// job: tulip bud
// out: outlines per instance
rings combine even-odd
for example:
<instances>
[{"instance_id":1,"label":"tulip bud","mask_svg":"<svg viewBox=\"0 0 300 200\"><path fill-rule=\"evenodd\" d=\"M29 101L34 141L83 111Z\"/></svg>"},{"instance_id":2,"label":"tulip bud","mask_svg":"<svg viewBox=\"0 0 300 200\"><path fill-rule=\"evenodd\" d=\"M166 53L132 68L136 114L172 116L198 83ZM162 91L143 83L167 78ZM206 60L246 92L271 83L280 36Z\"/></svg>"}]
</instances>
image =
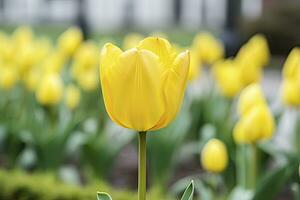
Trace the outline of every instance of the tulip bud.
<instances>
[{"instance_id":1,"label":"tulip bud","mask_svg":"<svg viewBox=\"0 0 300 200\"><path fill-rule=\"evenodd\" d=\"M225 144L221 141L217 139L210 139L205 145L202 150L201 155L201 159L202 167L206 170L210 172L217 173L224 171L227 166L228 162L228 158L227 151Z\"/></svg>"},{"instance_id":2,"label":"tulip bud","mask_svg":"<svg viewBox=\"0 0 300 200\"><path fill-rule=\"evenodd\" d=\"M24 80L26 88L30 91L35 91L36 88L38 84L41 77L40 78L41 74L40 71L37 69L31 69L26 75L24 78Z\"/></svg>"},{"instance_id":3,"label":"tulip bud","mask_svg":"<svg viewBox=\"0 0 300 200\"><path fill-rule=\"evenodd\" d=\"M285 105L290 106L300 106L300 86L295 79L290 78L283 81L282 86L282 100Z\"/></svg>"},{"instance_id":4,"label":"tulip bud","mask_svg":"<svg viewBox=\"0 0 300 200\"><path fill-rule=\"evenodd\" d=\"M79 104L80 100L80 92L79 88L74 85L70 85L68 86L67 86L66 90L65 99L65 103L70 110L72 110L76 108Z\"/></svg>"},{"instance_id":5,"label":"tulip bud","mask_svg":"<svg viewBox=\"0 0 300 200\"><path fill-rule=\"evenodd\" d=\"M298 47L297 47L293 49L288 56L283 67L283 77L286 78L296 78L297 74L299 74L300 72L300 48Z\"/></svg>"},{"instance_id":6,"label":"tulip bud","mask_svg":"<svg viewBox=\"0 0 300 200\"><path fill-rule=\"evenodd\" d=\"M98 82L99 78L99 73L98 75L97 70L88 70L90 71L85 71L80 75L78 75L76 80L77 80L79 85L83 90L88 91L94 91L97 87Z\"/></svg>"},{"instance_id":7,"label":"tulip bud","mask_svg":"<svg viewBox=\"0 0 300 200\"><path fill-rule=\"evenodd\" d=\"M63 83L59 75L54 73L51 73L47 74L41 79L40 84L37 89L36 93L36 97L38 102L43 105L55 105L59 103L62 97L63 93Z\"/></svg>"},{"instance_id":8,"label":"tulip bud","mask_svg":"<svg viewBox=\"0 0 300 200\"><path fill-rule=\"evenodd\" d=\"M136 33L131 33L126 35L123 41L123 47L125 50L136 47L139 43L140 41L144 39L144 36L140 34Z\"/></svg>"},{"instance_id":9,"label":"tulip bud","mask_svg":"<svg viewBox=\"0 0 300 200\"><path fill-rule=\"evenodd\" d=\"M81 43L83 39L83 36L81 30L76 27L71 27L63 33L62 34L59 38L58 44L59 42L59 47L66 56L72 56L75 52Z\"/></svg>"},{"instance_id":10,"label":"tulip bud","mask_svg":"<svg viewBox=\"0 0 300 200\"><path fill-rule=\"evenodd\" d=\"M4 89L5 90L9 90L13 88L17 82L18 80L18 74L16 69L12 66L5 66L0 68L0 88Z\"/></svg>"},{"instance_id":11,"label":"tulip bud","mask_svg":"<svg viewBox=\"0 0 300 200\"><path fill-rule=\"evenodd\" d=\"M252 84L243 89L239 98L238 105L238 112L240 116L244 116L255 106L261 104L266 104L260 85L256 84Z\"/></svg>"},{"instance_id":12,"label":"tulip bud","mask_svg":"<svg viewBox=\"0 0 300 200\"><path fill-rule=\"evenodd\" d=\"M246 116L242 116L242 117L237 123L234 129L233 135L236 143L255 143L260 140L268 139L272 137L274 131L275 125L274 119L272 115L267 106L262 104L258 104L251 108L251 109L247 114Z\"/></svg>"},{"instance_id":13,"label":"tulip bud","mask_svg":"<svg viewBox=\"0 0 300 200\"><path fill-rule=\"evenodd\" d=\"M201 72L200 67L201 69L201 62L199 58L198 60L197 54L196 56L195 52L191 51L190 54L190 66L189 73L188 77L189 81L192 81L199 77Z\"/></svg>"},{"instance_id":14,"label":"tulip bud","mask_svg":"<svg viewBox=\"0 0 300 200\"><path fill-rule=\"evenodd\" d=\"M217 61L223 58L224 56L224 49L223 45L220 41L213 37L214 36L208 33L204 32L199 34L195 37L195 38L193 42L193 48L196 50L198 55L201 60L202 61L207 64L212 64Z\"/></svg>"},{"instance_id":15,"label":"tulip bud","mask_svg":"<svg viewBox=\"0 0 300 200\"><path fill-rule=\"evenodd\" d=\"M227 61L222 61L213 66L213 70L214 76L216 80L218 88L220 89L222 94L227 97L231 98L235 96L239 93L242 88L243 85L241 77L240 69L236 66L234 65L233 61L229 60L225 60Z\"/></svg>"}]
</instances>

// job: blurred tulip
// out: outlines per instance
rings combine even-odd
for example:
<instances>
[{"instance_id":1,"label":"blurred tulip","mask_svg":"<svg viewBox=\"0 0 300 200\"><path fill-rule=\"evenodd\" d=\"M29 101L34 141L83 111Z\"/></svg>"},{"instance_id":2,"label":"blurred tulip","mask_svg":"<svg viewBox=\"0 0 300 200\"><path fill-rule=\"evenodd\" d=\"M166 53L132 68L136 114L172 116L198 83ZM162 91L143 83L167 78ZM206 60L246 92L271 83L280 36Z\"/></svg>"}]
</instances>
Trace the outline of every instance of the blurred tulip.
<instances>
[{"instance_id":1,"label":"blurred tulip","mask_svg":"<svg viewBox=\"0 0 300 200\"><path fill-rule=\"evenodd\" d=\"M183 97L188 76L190 55L188 51L176 55L175 51L167 40L161 38L149 37L139 43L137 47L128 50L124 52L117 47L109 43L105 45L101 52L100 61L100 78L104 100L107 112L113 121L124 127L140 131L156 130L164 127L172 121L179 110Z\"/></svg>"},{"instance_id":2,"label":"blurred tulip","mask_svg":"<svg viewBox=\"0 0 300 200\"><path fill-rule=\"evenodd\" d=\"M61 35L59 38L58 42L60 50L67 56L72 56L80 45L83 39L83 37L82 33L79 28L75 27L72 27L68 29L63 33Z\"/></svg>"},{"instance_id":3,"label":"blurred tulip","mask_svg":"<svg viewBox=\"0 0 300 200\"><path fill-rule=\"evenodd\" d=\"M300 72L300 49L299 47L295 47L290 53L287 58L285 63L283 67L283 78L295 78Z\"/></svg>"},{"instance_id":4,"label":"blurred tulip","mask_svg":"<svg viewBox=\"0 0 300 200\"><path fill-rule=\"evenodd\" d=\"M262 78L263 72L261 67L255 62L253 62L253 58L252 57L247 55L247 56L240 57L236 57L235 61L234 59L235 64L239 69L240 67L242 82L243 80L243 85L246 86L250 84L259 82Z\"/></svg>"},{"instance_id":5,"label":"blurred tulip","mask_svg":"<svg viewBox=\"0 0 300 200\"><path fill-rule=\"evenodd\" d=\"M65 103L70 110L73 110L79 105L80 101L80 97L81 97L79 88L74 85L69 85L66 87L65 98Z\"/></svg>"},{"instance_id":6,"label":"blurred tulip","mask_svg":"<svg viewBox=\"0 0 300 200\"><path fill-rule=\"evenodd\" d=\"M124 38L123 43L123 47L125 50L136 47L139 43L140 41L144 39L144 36L140 34L136 33L129 33L131 34L127 34Z\"/></svg>"},{"instance_id":7,"label":"blurred tulip","mask_svg":"<svg viewBox=\"0 0 300 200\"><path fill-rule=\"evenodd\" d=\"M190 53L190 66L188 78L189 81L192 81L196 79L200 76L201 72L201 61L199 60L197 55L191 50Z\"/></svg>"},{"instance_id":8,"label":"blurred tulip","mask_svg":"<svg viewBox=\"0 0 300 200\"><path fill-rule=\"evenodd\" d=\"M257 34L250 38L250 39L239 51L237 55L237 59L240 60L245 60L249 61L254 65L261 68L261 67L266 66L269 61L270 54L268 44L266 39L263 35Z\"/></svg>"},{"instance_id":9,"label":"blurred tulip","mask_svg":"<svg viewBox=\"0 0 300 200\"><path fill-rule=\"evenodd\" d=\"M99 79L99 75L98 70L88 70L90 71L85 71L80 75L77 78L78 83L81 88L86 91L93 91L97 88Z\"/></svg>"},{"instance_id":10,"label":"blurred tulip","mask_svg":"<svg viewBox=\"0 0 300 200\"><path fill-rule=\"evenodd\" d=\"M289 79L285 79L282 84L281 95L283 103L288 106L300 106L300 86L296 80L297 79L290 78Z\"/></svg>"},{"instance_id":11,"label":"blurred tulip","mask_svg":"<svg viewBox=\"0 0 300 200\"><path fill-rule=\"evenodd\" d=\"M17 82L18 80L18 74L16 68L13 66L5 66L0 68L0 88L4 89L5 90L9 90L13 88Z\"/></svg>"},{"instance_id":12,"label":"blurred tulip","mask_svg":"<svg viewBox=\"0 0 300 200\"><path fill-rule=\"evenodd\" d=\"M236 143L254 143L260 140L268 139L272 137L275 127L275 123L273 115L269 109L261 89L259 85L255 84L251 84L243 90L240 96L238 104L238 111L240 116L239 120L235 126L233 133L234 138Z\"/></svg>"},{"instance_id":13,"label":"blurred tulip","mask_svg":"<svg viewBox=\"0 0 300 200\"><path fill-rule=\"evenodd\" d=\"M217 63L213 66L213 70L214 76L216 80L218 88L220 89L222 94L227 97L232 98L236 96L241 90L243 86L243 83L241 77L241 73L239 68L235 66L234 62L231 60L224 60L226 61L221 61Z\"/></svg>"},{"instance_id":14,"label":"blurred tulip","mask_svg":"<svg viewBox=\"0 0 300 200\"><path fill-rule=\"evenodd\" d=\"M41 74L39 69L33 69L29 71L24 78L25 85L27 89L27 90L31 91L35 91L35 89L36 89L40 79L41 79Z\"/></svg>"},{"instance_id":15,"label":"blurred tulip","mask_svg":"<svg viewBox=\"0 0 300 200\"><path fill-rule=\"evenodd\" d=\"M33 38L33 32L31 28L27 26L19 26L14 32L12 36L12 38L16 46L15 47L16 49L14 50L19 50L19 49L24 47L28 44L32 42Z\"/></svg>"},{"instance_id":16,"label":"blurred tulip","mask_svg":"<svg viewBox=\"0 0 300 200\"><path fill-rule=\"evenodd\" d=\"M224 49L223 44L212 35L210 33L204 32L203 33L199 33L195 38L193 42L193 48L196 50L199 57L202 62L206 64L212 64L217 61L223 58L224 56Z\"/></svg>"},{"instance_id":17,"label":"blurred tulip","mask_svg":"<svg viewBox=\"0 0 300 200\"><path fill-rule=\"evenodd\" d=\"M201 159L202 167L206 170L210 172L216 173L220 173L226 169L228 162L228 158L227 149L224 143L221 141L217 139L210 139L204 146L201 153Z\"/></svg>"},{"instance_id":18,"label":"blurred tulip","mask_svg":"<svg viewBox=\"0 0 300 200\"><path fill-rule=\"evenodd\" d=\"M37 88L36 93L36 97L38 102L43 105L55 105L59 103L62 97L63 93L63 83L60 76L58 74L52 73L51 73L44 75L44 76L40 81L39 85Z\"/></svg>"},{"instance_id":19,"label":"blurred tulip","mask_svg":"<svg viewBox=\"0 0 300 200\"><path fill-rule=\"evenodd\" d=\"M247 115L242 117L237 123L234 129L234 135L233 135L236 143L254 143L260 140L270 139L272 136L275 128L275 124L274 119L269 109L266 105L262 104L258 104L260 105L255 105L247 114Z\"/></svg>"},{"instance_id":20,"label":"blurred tulip","mask_svg":"<svg viewBox=\"0 0 300 200\"><path fill-rule=\"evenodd\" d=\"M65 58L64 54L59 51L54 51L50 53L42 64L42 67L45 73L60 73L62 70L64 66L66 61L66 56Z\"/></svg>"},{"instance_id":21,"label":"blurred tulip","mask_svg":"<svg viewBox=\"0 0 300 200\"><path fill-rule=\"evenodd\" d=\"M81 67L86 68L96 67L98 64L98 57L99 51L95 43L91 41L88 41L84 43L79 47L74 56L74 62L75 62L81 66Z\"/></svg>"},{"instance_id":22,"label":"blurred tulip","mask_svg":"<svg viewBox=\"0 0 300 200\"><path fill-rule=\"evenodd\" d=\"M238 105L238 112L240 116L244 116L255 106L261 104L266 104L264 96L262 91L260 85L256 84L252 84L243 89L239 98Z\"/></svg>"}]
</instances>

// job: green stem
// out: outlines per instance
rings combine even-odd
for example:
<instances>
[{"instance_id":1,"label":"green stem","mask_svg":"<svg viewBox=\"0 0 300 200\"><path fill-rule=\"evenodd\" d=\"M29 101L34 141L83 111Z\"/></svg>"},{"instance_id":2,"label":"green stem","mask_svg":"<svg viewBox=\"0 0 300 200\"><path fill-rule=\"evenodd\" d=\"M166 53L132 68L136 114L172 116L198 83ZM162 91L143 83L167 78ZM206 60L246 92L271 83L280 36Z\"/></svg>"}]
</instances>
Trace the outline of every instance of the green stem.
<instances>
[{"instance_id":1,"label":"green stem","mask_svg":"<svg viewBox=\"0 0 300 200\"><path fill-rule=\"evenodd\" d=\"M300 110L299 110L296 117L297 117L296 121L295 136L296 148L296 152L299 156L300 154L300 123L299 125L300 121Z\"/></svg>"},{"instance_id":2,"label":"green stem","mask_svg":"<svg viewBox=\"0 0 300 200\"><path fill-rule=\"evenodd\" d=\"M245 144L241 144L237 146L236 154L237 166L237 183L241 186L245 188L247 187L247 171L246 166L247 168L246 156L247 158L246 150L246 146Z\"/></svg>"},{"instance_id":3,"label":"green stem","mask_svg":"<svg viewBox=\"0 0 300 200\"><path fill-rule=\"evenodd\" d=\"M256 144L251 144L247 146L247 163L247 187L250 189L254 189L256 186L257 168L257 157Z\"/></svg>"},{"instance_id":4,"label":"green stem","mask_svg":"<svg viewBox=\"0 0 300 200\"><path fill-rule=\"evenodd\" d=\"M139 158L139 162L138 179L138 200L146 200L146 132L139 132Z\"/></svg>"}]
</instances>

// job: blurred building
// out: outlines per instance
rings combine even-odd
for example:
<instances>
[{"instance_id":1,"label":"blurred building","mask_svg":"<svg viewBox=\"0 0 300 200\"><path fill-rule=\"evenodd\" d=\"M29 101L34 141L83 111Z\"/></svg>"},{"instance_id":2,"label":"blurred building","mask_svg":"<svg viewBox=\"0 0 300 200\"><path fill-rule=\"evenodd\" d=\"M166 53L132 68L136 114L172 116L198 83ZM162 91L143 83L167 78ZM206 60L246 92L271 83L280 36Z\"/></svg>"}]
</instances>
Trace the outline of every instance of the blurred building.
<instances>
[{"instance_id":1,"label":"blurred building","mask_svg":"<svg viewBox=\"0 0 300 200\"><path fill-rule=\"evenodd\" d=\"M20 24L27 23L31 24L50 23L70 24L77 20L78 14L83 5L85 18L90 26L94 29L102 31L108 31L131 27L147 29L171 27L178 25L188 29L195 30L202 26L217 29L223 28L226 23L227 12L228 12L227 6L230 0L83 0L81 5L78 0L0 0L0 23L7 23ZM241 11L242 17L251 18L257 18L262 14L263 0L237 0L241 2Z\"/></svg>"}]
</instances>

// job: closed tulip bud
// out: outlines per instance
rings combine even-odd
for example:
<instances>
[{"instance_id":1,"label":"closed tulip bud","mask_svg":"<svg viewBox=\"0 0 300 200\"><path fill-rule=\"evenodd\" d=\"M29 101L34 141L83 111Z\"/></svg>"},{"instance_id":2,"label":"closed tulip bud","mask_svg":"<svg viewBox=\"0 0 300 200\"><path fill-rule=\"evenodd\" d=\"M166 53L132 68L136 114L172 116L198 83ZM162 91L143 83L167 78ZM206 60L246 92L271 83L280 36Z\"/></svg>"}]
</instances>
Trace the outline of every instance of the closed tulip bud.
<instances>
[{"instance_id":1,"label":"closed tulip bud","mask_svg":"<svg viewBox=\"0 0 300 200\"><path fill-rule=\"evenodd\" d=\"M83 39L83 37L82 33L79 28L76 27L72 27L68 29L59 37L59 42L58 40L59 47L66 56L72 56L80 45Z\"/></svg>"},{"instance_id":2,"label":"closed tulip bud","mask_svg":"<svg viewBox=\"0 0 300 200\"><path fill-rule=\"evenodd\" d=\"M59 51L53 51L45 60L42 64L42 66L43 70L47 73L60 73L62 70L64 66L66 61L66 57Z\"/></svg>"},{"instance_id":3,"label":"closed tulip bud","mask_svg":"<svg viewBox=\"0 0 300 200\"><path fill-rule=\"evenodd\" d=\"M189 63L190 57L188 51L176 55L176 53L168 41L162 38L148 37L140 42L138 46L124 52L117 47L111 44L106 44L101 52L100 61L100 78L104 100L107 112L112 120L121 126L139 131L143 131L156 130L164 127L174 119L180 107L184 94L189 71Z\"/></svg>"},{"instance_id":4,"label":"closed tulip bud","mask_svg":"<svg viewBox=\"0 0 300 200\"><path fill-rule=\"evenodd\" d=\"M266 66L269 61L270 57L270 52L267 40L264 35L258 34L257 34L250 39L249 44L254 46L251 48L255 49L252 51L255 51L254 55L258 60L260 62L261 66Z\"/></svg>"},{"instance_id":5,"label":"closed tulip bud","mask_svg":"<svg viewBox=\"0 0 300 200\"><path fill-rule=\"evenodd\" d=\"M241 90L243 86L243 83L241 77L241 73L239 68L235 66L234 62L231 60L227 60L225 61L221 61L214 65L213 67L213 71L215 79L216 79L217 85L223 95L230 98L235 97Z\"/></svg>"},{"instance_id":6,"label":"closed tulip bud","mask_svg":"<svg viewBox=\"0 0 300 200\"><path fill-rule=\"evenodd\" d=\"M243 85L246 86L250 84L259 82L261 80L263 73L262 68L255 62L254 62L252 57L247 55L242 57L238 57L235 59L235 63L238 68L240 68L242 81L243 81Z\"/></svg>"},{"instance_id":7,"label":"closed tulip bud","mask_svg":"<svg viewBox=\"0 0 300 200\"><path fill-rule=\"evenodd\" d=\"M25 78L24 76L24 80L26 88L30 91L35 91L35 89L36 89L40 79L41 79L41 74L39 70L37 69L33 69L31 70L30 70L28 74L26 74Z\"/></svg>"},{"instance_id":8,"label":"closed tulip bud","mask_svg":"<svg viewBox=\"0 0 300 200\"><path fill-rule=\"evenodd\" d=\"M300 84L298 84L297 80L296 80L292 78L288 78L283 81L281 90L281 95L283 103L288 106L300 106Z\"/></svg>"},{"instance_id":9,"label":"closed tulip bud","mask_svg":"<svg viewBox=\"0 0 300 200\"><path fill-rule=\"evenodd\" d=\"M188 78L189 81L192 81L196 79L200 76L201 72L201 62L199 58L198 60L198 56L194 53L196 52L191 51L190 54L190 66Z\"/></svg>"},{"instance_id":10,"label":"closed tulip bud","mask_svg":"<svg viewBox=\"0 0 300 200\"><path fill-rule=\"evenodd\" d=\"M193 47L197 52L198 56L200 57L201 61L207 64L212 64L217 61L223 58L224 56L224 48L222 43L211 35L211 34L204 32L205 33L201 33L196 36L193 42Z\"/></svg>"},{"instance_id":11,"label":"closed tulip bud","mask_svg":"<svg viewBox=\"0 0 300 200\"><path fill-rule=\"evenodd\" d=\"M27 26L21 26L15 30L12 36L12 38L15 44L17 49L16 50L23 47L32 42L33 38L33 32L31 28Z\"/></svg>"},{"instance_id":12,"label":"closed tulip bud","mask_svg":"<svg viewBox=\"0 0 300 200\"><path fill-rule=\"evenodd\" d=\"M295 47L290 53L287 58L283 67L283 71L282 73L284 78L290 78L288 79L295 78L296 78L297 75L300 74L300 49L299 47Z\"/></svg>"},{"instance_id":13,"label":"closed tulip bud","mask_svg":"<svg viewBox=\"0 0 300 200\"><path fill-rule=\"evenodd\" d=\"M275 128L275 124L274 119L269 109L266 105L260 104L259 105L255 105L247 114L247 115L242 117L238 123L236 125L234 129L234 138L236 143L255 143L260 140L270 139L272 136Z\"/></svg>"},{"instance_id":14,"label":"closed tulip bud","mask_svg":"<svg viewBox=\"0 0 300 200\"><path fill-rule=\"evenodd\" d=\"M227 149L224 143L221 141L217 139L210 139L204 146L201 153L201 159L202 167L206 170L210 172L217 173L224 171L227 166L228 162L228 158Z\"/></svg>"},{"instance_id":15,"label":"closed tulip bud","mask_svg":"<svg viewBox=\"0 0 300 200\"><path fill-rule=\"evenodd\" d=\"M71 110L75 109L78 106L80 102L80 98L81 96L79 88L74 85L68 85L66 89L65 96L65 103L67 107Z\"/></svg>"},{"instance_id":16,"label":"closed tulip bud","mask_svg":"<svg viewBox=\"0 0 300 200\"><path fill-rule=\"evenodd\" d=\"M62 97L63 93L63 83L59 75L54 73L50 73L48 74L47 74L41 79L38 87L36 91L36 97L38 102L43 105L55 105L59 103Z\"/></svg>"},{"instance_id":17,"label":"closed tulip bud","mask_svg":"<svg viewBox=\"0 0 300 200\"><path fill-rule=\"evenodd\" d=\"M83 68L86 69L94 68L97 67L98 63L99 51L96 45L96 44L91 41L88 41L84 43L79 47L74 56L74 62L75 62Z\"/></svg>"},{"instance_id":18,"label":"closed tulip bud","mask_svg":"<svg viewBox=\"0 0 300 200\"><path fill-rule=\"evenodd\" d=\"M83 71L82 74L81 74L76 77L76 81L77 80L79 85L84 91L88 91L88 92L96 90L97 87L99 82L99 77L98 70L91 70L87 71Z\"/></svg>"},{"instance_id":19,"label":"closed tulip bud","mask_svg":"<svg viewBox=\"0 0 300 200\"><path fill-rule=\"evenodd\" d=\"M18 80L18 74L16 68L12 66L5 66L0 68L0 88L4 89L5 90L9 90L13 88L17 82Z\"/></svg>"},{"instance_id":20,"label":"closed tulip bud","mask_svg":"<svg viewBox=\"0 0 300 200\"><path fill-rule=\"evenodd\" d=\"M244 116L255 106L261 104L266 104L264 96L261 88L260 85L256 84L252 84L243 89L242 91L239 98L238 105L238 112L240 116Z\"/></svg>"},{"instance_id":21,"label":"closed tulip bud","mask_svg":"<svg viewBox=\"0 0 300 200\"><path fill-rule=\"evenodd\" d=\"M139 43L140 41L144 39L144 36L140 34L136 33L129 33L131 34L127 34L124 38L123 43L123 47L125 50L136 47Z\"/></svg>"}]
</instances>

